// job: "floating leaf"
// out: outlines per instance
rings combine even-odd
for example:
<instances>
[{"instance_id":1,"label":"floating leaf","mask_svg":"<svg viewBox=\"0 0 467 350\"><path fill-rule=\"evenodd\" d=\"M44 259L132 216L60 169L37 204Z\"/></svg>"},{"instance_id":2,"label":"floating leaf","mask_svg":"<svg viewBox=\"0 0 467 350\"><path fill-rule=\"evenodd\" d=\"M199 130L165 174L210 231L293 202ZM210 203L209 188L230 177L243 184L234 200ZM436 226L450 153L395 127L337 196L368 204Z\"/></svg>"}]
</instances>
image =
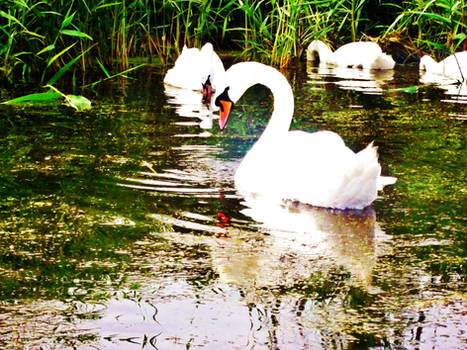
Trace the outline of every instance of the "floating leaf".
<instances>
[{"instance_id":1,"label":"floating leaf","mask_svg":"<svg viewBox=\"0 0 467 350\"><path fill-rule=\"evenodd\" d=\"M42 93L38 93L30 94L20 97L4 102L2 103L5 104L15 104L24 105L31 104L48 102L52 101L57 100L61 97L61 94L52 90Z\"/></svg>"},{"instance_id":2,"label":"floating leaf","mask_svg":"<svg viewBox=\"0 0 467 350\"><path fill-rule=\"evenodd\" d=\"M397 92L399 91L409 93L413 93L411 94L418 92L418 86L408 86L410 87L397 88L391 89L388 91L393 92Z\"/></svg>"},{"instance_id":3,"label":"floating leaf","mask_svg":"<svg viewBox=\"0 0 467 350\"><path fill-rule=\"evenodd\" d=\"M71 95L65 95L65 98L68 104L72 107L79 111L90 108L91 106L91 101L87 99L87 98L83 96Z\"/></svg>"},{"instance_id":4,"label":"floating leaf","mask_svg":"<svg viewBox=\"0 0 467 350\"><path fill-rule=\"evenodd\" d=\"M64 94L54 87L49 85L45 86L50 88L47 92L30 94L23 96L4 102L3 104L30 105L48 103L59 104L61 97L65 99L66 104L79 111L86 109L91 107L91 102L86 98L82 96L72 95L68 95Z\"/></svg>"}]
</instances>

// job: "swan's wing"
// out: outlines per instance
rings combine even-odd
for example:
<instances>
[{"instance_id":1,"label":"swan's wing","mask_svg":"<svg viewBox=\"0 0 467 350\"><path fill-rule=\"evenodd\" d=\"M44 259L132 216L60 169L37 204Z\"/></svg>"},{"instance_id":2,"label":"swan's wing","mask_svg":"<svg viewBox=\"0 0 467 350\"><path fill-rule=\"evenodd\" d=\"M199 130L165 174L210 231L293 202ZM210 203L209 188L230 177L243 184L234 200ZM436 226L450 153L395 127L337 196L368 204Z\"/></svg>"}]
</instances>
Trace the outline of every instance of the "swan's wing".
<instances>
[{"instance_id":1,"label":"swan's wing","mask_svg":"<svg viewBox=\"0 0 467 350\"><path fill-rule=\"evenodd\" d=\"M287 183L281 186L285 195L292 196L290 198L317 205L328 206L324 204L335 198L336 193L342 192L343 187L347 181L346 176L353 167L356 156L354 152L346 147L340 136L332 132L324 131L309 133L298 131L288 132L286 137L278 143L279 146L276 151L276 165L280 163L280 167L276 167L278 179L287 179Z\"/></svg>"},{"instance_id":2,"label":"swan's wing","mask_svg":"<svg viewBox=\"0 0 467 350\"><path fill-rule=\"evenodd\" d=\"M439 63L441 67L441 74L447 75L455 77L459 77L463 76L465 79L467 75L467 51L459 52L455 54L448 57Z\"/></svg>"},{"instance_id":3,"label":"swan's wing","mask_svg":"<svg viewBox=\"0 0 467 350\"><path fill-rule=\"evenodd\" d=\"M333 61L335 61L335 64L341 66L362 66L362 68L372 68L369 66L371 62L375 61L382 52L381 48L375 43L371 42L352 42L354 43L349 43L342 46L334 52L333 57Z\"/></svg>"},{"instance_id":4,"label":"swan's wing","mask_svg":"<svg viewBox=\"0 0 467 350\"><path fill-rule=\"evenodd\" d=\"M384 176L380 176L378 179L378 190L382 190L386 185L390 185L394 184L397 180L397 178L396 177Z\"/></svg>"},{"instance_id":5,"label":"swan's wing","mask_svg":"<svg viewBox=\"0 0 467 350\"><path fill-rule=\"evenodd\" d=\"M317 206L339 208L352 208L361 209L367 206L376 199L378 187L395 182L394 178L380 177L381 168L378 162L377 148L370 144L362 151L355 153L345 145L342 139L337 134L327 131L308 133L300 131L293 131L282 135L276 142L258 142L246 155L236 173L235 180L237 189L244 193L251 192L278 198L295 200Z\"/></svg>"}]
</instances>

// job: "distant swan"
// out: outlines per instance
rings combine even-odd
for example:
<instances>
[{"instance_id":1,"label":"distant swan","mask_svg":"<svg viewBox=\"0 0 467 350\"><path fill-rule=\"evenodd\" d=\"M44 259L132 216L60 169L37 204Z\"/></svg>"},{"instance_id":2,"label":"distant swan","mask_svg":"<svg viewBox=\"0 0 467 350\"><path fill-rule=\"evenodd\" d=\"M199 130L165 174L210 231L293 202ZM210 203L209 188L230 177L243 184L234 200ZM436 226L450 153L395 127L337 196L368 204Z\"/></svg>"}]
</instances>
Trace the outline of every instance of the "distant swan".
<instances>
[{"instance_id":1,"label":"distant swan","mask_svg":"<svg viewBox=\"0 0 467 350\"><path fill-rule=\"evenodd\" d=\"M222 61L215 52L211 43L207 43L200 49L183 47L182 52L175 62L174 67L168 70L164 78L164 83L175 87L201 91L203 88L203 84L209 78L214 91L216 84L216 78L225 71Z\"/></svg>"},{"instance_id":2,"label":"distant swan","mask_svg":"<svg viewBox=\"0 0 467 350\"><path fill-rule=\"evenodd\" d=\"M268 125L259 139L243 159L235 174L235 185L239 193L256 194L277 199L293 200L321 207L344 209L348 208L361 209L370 205L377 198L377 192L386 185L395 183L396 178L380 176L381 168L379 164L376 148L371 144L357 154L347 148L339 135L330 131L322 131L311 133L300 131L289 131L294 109L294 99L291 87L285 77L274 68L255 62L242 62L234 65L225 72L223 79L225 86L215 100L215 105L219 107L219 124L221 131L225 128L233 103L237 101L248 88L256 84L263 84L271 90L274 98L274 109Z\"/></svg>"},{"instance_id":3,"label":"distant swan","mask_svg":"<svg viewBox=\"0 0 467 350\"><path fill-rule=\"evenodd\" d=\"M318 40L315 40L308 45L307 52L307 60L314 60L319 57L320 64L347 67L367 69L392 69L395 65L395 61L388 55L382 52L381 48L375 42L354 42L343 45L334 52L323 42Z\"/></svg>"},{"instance_id":4,"label":"distant swan","mask_svg":"<svg viewBox=\"0 0 467 350\"><path fill-rule=\"evenodd\" d=\"M421 58L419 67L421 72L425 72L428 74L434 74L454 78L465 80L467 77L467 51L456 53L437 63L432 57L426 55Z\"/></svg>"}]
</instances>

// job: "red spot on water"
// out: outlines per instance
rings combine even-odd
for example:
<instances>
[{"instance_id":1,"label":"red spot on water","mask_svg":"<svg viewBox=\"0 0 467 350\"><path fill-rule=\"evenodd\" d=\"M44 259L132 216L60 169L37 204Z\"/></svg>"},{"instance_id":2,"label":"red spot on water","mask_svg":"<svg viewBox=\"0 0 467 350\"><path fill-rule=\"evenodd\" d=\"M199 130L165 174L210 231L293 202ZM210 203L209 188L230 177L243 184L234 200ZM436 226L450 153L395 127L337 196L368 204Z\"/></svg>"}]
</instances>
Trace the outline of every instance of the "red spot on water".
<instances>
[{"instance_id":1,"label":"red spot on water","mask_svg":"<svg viewBox=\"0 0 467 350\"><path fill-rule=\"evenodd\" d=\"M217 220L221 223L225 224L229 223L230 219L223 213L221 213L221 212L217 214Z\"/></svg>"}]
</instances>

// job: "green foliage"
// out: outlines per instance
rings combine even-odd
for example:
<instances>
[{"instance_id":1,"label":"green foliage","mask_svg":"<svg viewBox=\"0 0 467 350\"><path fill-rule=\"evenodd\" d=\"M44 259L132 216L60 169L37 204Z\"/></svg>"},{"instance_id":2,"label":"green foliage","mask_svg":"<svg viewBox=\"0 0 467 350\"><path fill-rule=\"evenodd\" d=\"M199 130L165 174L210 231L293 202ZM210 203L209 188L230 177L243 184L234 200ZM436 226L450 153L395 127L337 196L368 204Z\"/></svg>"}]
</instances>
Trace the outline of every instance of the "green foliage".
<instances>
[{"instance_id":1,"label":"green foliage","mask_svg":"<svg viewBox=\"0 0 467 350\"><path fill-rule=\"evenodd\" d=\"M414 41L415 46L422 51L428 51L439 58L455 52L461 49L466 50L466 25L464 22L467 6L464 1L450 0L432 1L434 0L425 1L403 1L400 6L393 4L399 14L391 25L388 26L383 36L408 38ZM439 51L442 55L437 54Z\"/></svg>"},{"instance_id":2,"label":"green foliage","mask_svg":"<svg viewBox=\"0 0 467 350\"><path fill-rule=\"evenodd\" d=\"M27 0L0 0L0 68L4 76L11 80L20 78L27 79L34 73L42 73L41 81L52 84L64 74L73 70L84 72L92 66L111 76L106 67L117 67L122 70L130 69L130 58L141 56L164 63L170 63L175 59L184 45L199 47L206 41L214 41L216 49L239 50L241 58L257 60L280 67L287 67L294 58L299 58L310 41L319 38L338 46L350 41L355 41L372 37L378 40L397 41L410 48L438 54L443 51L453 52L459 49L465 49L465 1L446 0L436 1L371 2L364 0L312 0L308 1L290 0L281 1L249 0L127 0L121 1L101 0L97 2L66 0L37 1Z\"/></svg>"},{"instance_id":3,"label":"green foliage","mask_svg":"<svg viewBox=\"0 0 467 350\"><path fill-rule=\"evenodd\" d=\"M3 102L4 104L17 105L23 106L28 105L47 104L56 105L61 103L61 97L67 105L79 111L84 110L90 107L91 103L88 99L83 96L69 95L64 94L54 87L50 85L46 85L50 89L43 93L36 93L30 94L23 96L7 101Z\"/></svg>"}]
</instances>

